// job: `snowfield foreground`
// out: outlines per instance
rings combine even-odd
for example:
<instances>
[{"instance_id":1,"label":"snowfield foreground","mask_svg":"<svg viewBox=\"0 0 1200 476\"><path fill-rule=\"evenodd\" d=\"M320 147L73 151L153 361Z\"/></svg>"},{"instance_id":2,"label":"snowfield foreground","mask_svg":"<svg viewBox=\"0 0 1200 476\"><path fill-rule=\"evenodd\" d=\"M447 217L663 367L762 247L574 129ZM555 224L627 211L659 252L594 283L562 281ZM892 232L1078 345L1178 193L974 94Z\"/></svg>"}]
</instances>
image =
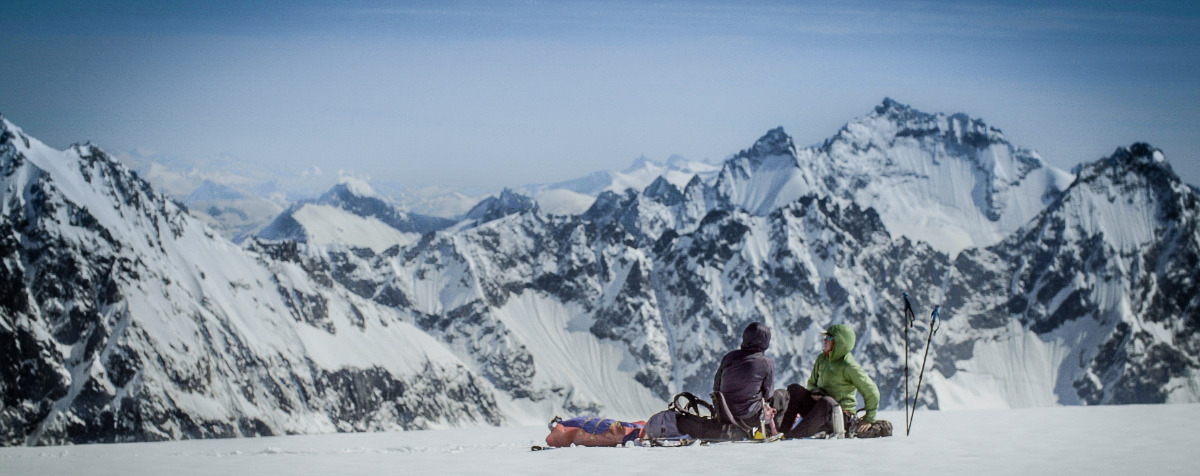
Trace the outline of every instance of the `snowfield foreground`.
<instances>
[{"instance_id":1,"label":"snowfield foreground","mask_svg":"<svg viewBox=\"0 0 1200 476\"><path fill-rule=\"evenodd\" d=\"M761 474L765 471L804 474L868 473L873 474L1046 474L1195 474L1195 449L1200 447L1200 437L1187 423L1200 419L1200 404L1044 408L1013 410L921 411L915 417L912 436L903 436L902 412L880 412L881 417L894 422L901 435L877 440L796 440L764 444L723 444L677 448L571 448L531 452L530 445L542 442L547 430L537 427L482 428L386 433L367 433L30 448L0 448L0 475L40 475L275 474L556 474L592 469L632 474Z\"/></svg>"}]
</instances>

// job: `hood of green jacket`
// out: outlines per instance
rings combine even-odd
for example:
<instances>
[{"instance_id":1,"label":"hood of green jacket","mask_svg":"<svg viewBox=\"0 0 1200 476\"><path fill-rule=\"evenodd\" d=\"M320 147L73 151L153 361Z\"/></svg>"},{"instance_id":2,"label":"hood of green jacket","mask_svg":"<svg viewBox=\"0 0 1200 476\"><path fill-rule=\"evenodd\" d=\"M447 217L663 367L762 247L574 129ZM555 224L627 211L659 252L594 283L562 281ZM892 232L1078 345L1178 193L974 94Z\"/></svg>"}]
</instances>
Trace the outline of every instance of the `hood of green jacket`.
<instances>
[{"instance_id":1,"label":"hood of green jacket","mask_svg":"<svg viewBox=\"0 0 1200 476\"><path fill-rule=\"evenodd\" d=\"M853 349L855 342L855 335L852 329L848 325L842 324L837 324L828 328L826 333L833 337L834 341L834 345L829 358L835 361L843 359Z\"/></svg>"}]
</instances>

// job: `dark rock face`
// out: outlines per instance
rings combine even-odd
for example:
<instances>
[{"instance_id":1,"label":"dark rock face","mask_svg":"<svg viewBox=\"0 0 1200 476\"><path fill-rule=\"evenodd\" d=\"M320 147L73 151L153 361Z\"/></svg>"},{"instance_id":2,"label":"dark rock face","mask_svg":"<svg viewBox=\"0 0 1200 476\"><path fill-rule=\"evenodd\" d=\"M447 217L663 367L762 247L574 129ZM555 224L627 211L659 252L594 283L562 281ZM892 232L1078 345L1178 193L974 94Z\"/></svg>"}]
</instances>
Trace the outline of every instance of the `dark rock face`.
<instances>
[{"instance_id":1,"label":"dark rock face","mask_svg":"<svg viewBox=\"0 0 1200 476\"><path fill-rule=\"evenodd\" d=\"M539 209L536 203L532 198L505 188L498 197L490 197L478 204L465 214L465 218L475 220L478 224L493 221L507 216Z\"/></svg>"}]
</instances>

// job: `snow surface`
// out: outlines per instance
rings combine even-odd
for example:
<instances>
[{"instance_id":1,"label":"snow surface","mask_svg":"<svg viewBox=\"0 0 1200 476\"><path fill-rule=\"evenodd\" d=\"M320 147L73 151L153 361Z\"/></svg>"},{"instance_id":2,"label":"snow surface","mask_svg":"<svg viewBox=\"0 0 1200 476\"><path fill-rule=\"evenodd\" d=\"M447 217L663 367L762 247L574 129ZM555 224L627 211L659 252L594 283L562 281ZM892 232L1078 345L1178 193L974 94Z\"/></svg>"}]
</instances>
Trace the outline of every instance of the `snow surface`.
<instances>
[{"instance_id":1,"label":"snow surface","mask_svg":"<svg viewBox=\"0 0 1200 476\"><path fill-rule=\"evenodd\" d=\"M638 474L761 474L766 468L790 468L785 472L950 475L1022 474L1027 475L1100 474L1196 474L1192 451L1200 442L1200 433L1181 428L1178 423L1200 419L1200 404L1045 408L1020 410L925 411L916 413L911 436L903 436L902 412L880 412L880 416L894 423L897 436L873 440L792 440L766 444L723 444L677 448L569 448L531 453L530 445L544 444L545 427L515 427L342 434L52 447L0 447L0 474L55 475L264 474L561 474L565 471L605 467Z\"/></svg>"}]
</instances>

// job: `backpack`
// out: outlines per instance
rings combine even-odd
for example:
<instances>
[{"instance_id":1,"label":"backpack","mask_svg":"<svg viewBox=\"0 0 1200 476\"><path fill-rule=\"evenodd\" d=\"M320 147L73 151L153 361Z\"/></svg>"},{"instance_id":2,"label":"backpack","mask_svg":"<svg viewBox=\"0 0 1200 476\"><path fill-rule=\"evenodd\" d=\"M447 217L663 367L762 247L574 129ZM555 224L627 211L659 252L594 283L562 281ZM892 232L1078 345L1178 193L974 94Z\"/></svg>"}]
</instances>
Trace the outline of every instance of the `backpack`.
<instances>
[{"instance_id":1,"label":"backpack","mask_svg":"<svg viewBox=\"0 0 1200 476\"><path fill-rule=\"evenodd\" d=\"M679 412L670 409L653 414L647 421L641 438L653 440L671 438L679 438L685 436L685 433L680 431L678 427L678 418Z\"/></svg>"},{"instance_id":2,"label":"backpack","mask_svg":"<svg viewBox=\"0 0 1200 476\"><path fill-rule=\"evenodd\" d=\"M867 431L858 433L855 434L854 438L865 438L888 437L892 436L892 432L893 428L891 423L886 420L877 420Z\"/></svg>"},{"instance_id":3,"label":"backpack","mask_svg":"<svg viewBox=\"0 0 1200 476\"><path fill-rule=\"evenodd\" d=\"M684 442L700 439L721 438L723 427L714 417L713 405L689 392L682 392L674 397L666 410L652 415L647 421L641 438L655 446L665 445L671 442Z\"/></svg>"},{"instance_id":4,"label":"backpack","mask_svg":"<svg viewBox=\"0 0 1200 476\"><path fill-rule=\"evenodd\" d=\"M857 432L857 428L861 420L856 413L852 414L845 412L847 437L858 438L867 438L888 437L892 436L893 427L889 421L880 419L876 420L868 430L864 432ZM859 408L858 412L862 412L864 409Z\"/></svg>"}]
</instances>

